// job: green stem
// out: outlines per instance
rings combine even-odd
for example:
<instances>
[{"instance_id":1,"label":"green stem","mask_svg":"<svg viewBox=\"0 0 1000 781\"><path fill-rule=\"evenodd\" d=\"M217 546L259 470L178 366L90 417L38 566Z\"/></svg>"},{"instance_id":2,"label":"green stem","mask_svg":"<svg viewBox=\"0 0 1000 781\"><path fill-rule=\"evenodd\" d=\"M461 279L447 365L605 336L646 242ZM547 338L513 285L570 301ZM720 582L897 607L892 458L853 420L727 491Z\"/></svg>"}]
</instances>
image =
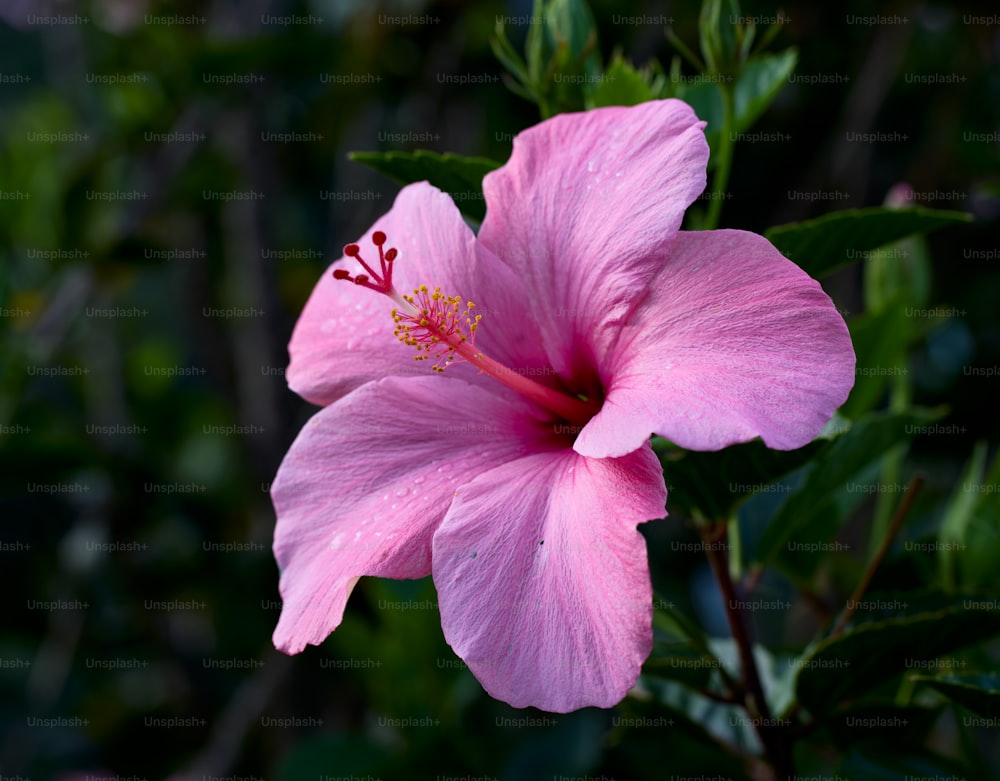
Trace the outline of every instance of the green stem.
<instances>
[{"instance_id":1,"label":"green stem","mask_svg":"<svg viewBox=\"0 0 1000 781\"><path fill-rule=\"evenodd\" d=\"M718 224L722 206L726 195L734 148L734 101L731 86L722 79L718 85L722 96L723 110L723 125L721 131L719 146L717 150L716 161L711 190L711 196L706 217L701 226L703 230L714 230Z\"/></svg>"},{"instance_id":2,"label":"green stem","mask_svg":"<svg viewBox=\"0 0 1000 781\"><path fill-rule=\"evenodd\" d=\"M877 495L870 539L869 554L874 555L888 534L892 517L896 504L893 490L885 490ZM896 486L901 477L906 448L903 444L890 449L884 458L880 475L880 482L883 487ZM908 375L896 375L890 378L890 396L888 408L890 412L899 413L905 412L909 407L912 395Z\"/></svg>"},{"instance_id":3,"label":"green stem","mask_svg":"<svg viewBox=\"0 0 1000 781\"><path fill-rule=\"evenodd\" d=\"M734 514L727 522L727 531L729 543L729 569L731 578L736 582L740 581L742 577L742 543L738 516Z\"/></svg>"}]
</instances>

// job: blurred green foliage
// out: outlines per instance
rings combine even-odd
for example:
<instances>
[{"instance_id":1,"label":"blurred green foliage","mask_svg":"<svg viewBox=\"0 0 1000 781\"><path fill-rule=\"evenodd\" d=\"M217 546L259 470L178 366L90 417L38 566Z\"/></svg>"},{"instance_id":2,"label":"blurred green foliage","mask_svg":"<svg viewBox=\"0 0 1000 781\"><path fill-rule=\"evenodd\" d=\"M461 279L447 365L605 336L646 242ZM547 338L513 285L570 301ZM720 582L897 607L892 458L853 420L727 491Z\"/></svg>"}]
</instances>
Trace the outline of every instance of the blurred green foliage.
<instances>
[{"instance_id":1,"label":"blurred green foliage","mask_svg":"<svg viewBox=\"0 0 1000 781\"><path fill-rule=\"evenodd\" d=\"M893 265L880 246L912 231L844 245L844 234L789 229L790 257L818 264L813 248L841 240L813 273L832 271L853 251L852 262L822 279L848 320L859 357L858 385L844 408L844 426L801 452L770 454L758 442L714 454L684 454L658 442L672 499L669 518L645 526L657 599L657 645L637 693L614 710L559 715L515 710L490 699L443 640L431 582L361 581L341 627L323 647L289 660L272 650L278 572L269 553L274 519L267 491L280 459L312 409L284 387L285 350L297 314L326 265L390 206L396 186L347 154L423 150L503 162L515 134L550 112L675 95L691 101L708 122L714 151L722 144L723 95L668 41L702 41L719 73L750 44L727 27L728 6L718 5L719 41L701 38L694 7L651 10L652 3L592 2L593 35L577 3L555 3L554 17L571 31L563 39L532 19L530 3L430 1L369 5L325 0L265 4L251 11L221 2L8 3L0 10L0 511L8 619L0 633L0 771L42 778L74 773L199 778L205 775L300 779L321 776L527 778L722 774L746 778L747 765L719 742L756 752L755 732L732 722L736 708L705 695L737 673L719 593L709 576L695 520L730 520L742 547L734 558L740 585L751 598L787 602L788 609L753 614L764 687L777 714L797 692L809 712L834 708L838 719L812 724L811 742L797 756L801 773L839 772L848 779L956 773L987 779L998 767L995 718L995 647L966 647L989 632L998 613L955 607L996 593L1000 466L994 410L1000 360L998 25L978 20L990 5L903 4L890 15L906 22L866 24L872 9L859 1L836 8L786 3L770 46L733 86L736 139L721 225L758 231L815 217L829 228L833 209L878 207L894 184L907 181L926 206L974 215L972 226L945 227L906 249L924 254L930 279L883 289L873 260ZM862 612L845 634L806 645L828 626L872 559L873 517L885 524L912 476L927 480L870 591L927 606L909 616ZM843 726L847 719L908 719L904 729L872 729L867 741ZM776 11L756 2L740 13L759 20L757 47ZM861 664L892 657L882 674L853 678ZM855 660L840 672L819 662L828 658ZM691 224L702 224L709 201L691 209Z\"/></svg>"}]
</instances>

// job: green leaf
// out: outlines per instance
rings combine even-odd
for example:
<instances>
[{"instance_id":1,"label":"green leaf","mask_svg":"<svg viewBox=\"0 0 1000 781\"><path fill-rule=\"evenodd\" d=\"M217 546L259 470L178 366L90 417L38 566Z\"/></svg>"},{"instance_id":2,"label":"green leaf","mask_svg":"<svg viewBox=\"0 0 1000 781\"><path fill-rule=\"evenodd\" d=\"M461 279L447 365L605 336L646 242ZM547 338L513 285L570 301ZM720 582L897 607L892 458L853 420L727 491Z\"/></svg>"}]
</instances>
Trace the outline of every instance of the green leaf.
<instances>
[{"instance_id":1,"label":"green leaf","mask_svg":"<svg viewBox=\"0 0 1000 781\"><path fill-rule=\"evenodd\" d=\"M451 195L462 213L478 221L483 219L486 209L482 191L482 179L489 172L500 167L501 163L482 157L466 157L450 153L441 154L427 150L417 150L413 152L355 152L348 155L351 160L363 163L403 184L426 181Z\"/></svg>"},{"instance_id":2,"label":"green leaf","mask_svg":"<svg viewBox=\"0 0 1000 781\"><path fill-rule=\"evenodd\" d=\"M905 308L901 305L889 305L876 312L869 312L851 319L849 326L852 340L857 358L855 384L848 399L841 408L841 413L852 420L873 410L885 395L890 370L906 371L906 355L911 337L913 318L905 317ZM886 372L878 371L885 368Z\"/></svg>"},{"instance_id":3,"label":"green leaf","mask_svg":"<svg viewBox=\"0 0 1000 781\"><path fill-rule=\"evenodd\" d=\"M660 715L667 714L687 732L689 737L700 742L721 743L735 746L744 751L755 753L760 751L760 745L753 725L743 708L709 699L676 681L642 675L639 680L639 688L650 693L659 704L657 710Z\"/></svg>"},{"instance_id":4,"label":"green leaf","mask_svg":"<svg viewBox=\"0 0 1000 781\"><path fill-rule=\"evenodd\" d=\"M497 22L495 36L491 41L491 47L496 57L509 72L523 84L528 84L530 79L527 70L527 66L507 37L502 22Z\"/></svg>"},{"instance_id":5,"label":"green leaf","mask_svg":"<svg viewBox=\"0 0 1000 781\"><path fill-rule=\"evenodd\" d=\"M915 681L920 684L932 688L971 711L986 718L1000 720L1000 673L973 673L957 675L925 676L916 676Z\"/></svg>"},{"instance_id":6,"label":"green leaf","mask_svg":"<svg viewBox=\"0 0 1000 781\"><path fill-rule=\"evenodd\" d=\"M797 64L798 55L796 48L790 48L776 54L757 55L749 59L743 66L736 81L734 93L735 126L737 132L744 132L752 126L777 96L780 91L788 82L788 78Z\"/></svg>"},{"instance_id":7,"label":"green leaf","mask_svg":"<svg viewBox=\"0 0 1000 781\"><path fill-rule=\"evenodd\" d=\"M713 772L733 781L749 781L743 761L734 755L707 729L708 721L692 717L685 707L689 701L699 703L710 702L673 681L647 679L642 677L635 695L625 698L612 721L613 731L604 739L617 768L626 768L615 773L615 778L644 778L649 776L649 768L663 762L663 746L671 745L670 772L677 777L697 777L709 766ZM713 703L721 726L725 729L728 716L743 713L732 708ZM677 701L678 705L666 704Z\"/></svg>"},{"instance_id":8,"label":"green leaf","mask_svg":"<svg viewBox=\"0 0 1000 781\"><path fill-rule=\"evenodd\" d=\"M797 52L793 47L778 54L757 55L749 59L735 78L729 74L706 74L677 82L676 95L690 104L698 117L707 123L705 131L710 148L714 151L719 148L721 134L724 122L724 113L721 89L727 86L733 90L733 133L745 133L764 112L786 83L797 62ZM714 165L714 153L709 168Z\"/></svg>"},{"instance_id":9,"label":"green leaf","mask_svg":"<svg viewBox=\"0 0 1000 781\"><path fill-rule=\"evenodd\" d=\"M654 95L644 75L618 55L608 66L601 80L596 83L589 95L587 103L588 108L616 105L629 106L636 105L653 99Z\"/></svg>"},{"instance_id":10,"label":"green leaf","mask_svg":"<svg viewBox=\"0 0 1000 781\"><path fill-rule=\"evenodd\" d=\"M765 236L784 254L813 277L819 278L843 266L864 259L869 251L917 233L925 233L949 226L971 221L972 216L963 212L934 210L921 207L893 208L875 207L834 212L816 219L773 227L765 232Z\"/></svg>"},{"instance_id":11,"label":"green leaf","mask_svg":"<svg viewBox=\"0 0 1000 781\"><path fill-rule=\"evenodd\" d=\"M963 600L954 599L934 606L921 607L900 615L872 620L855 625L840 635L822 640L810 648L796 664L798 670L795 687L799 702L816 716L834 710L842 702L856 698L876 686L900 675L917 661L931 660L975 644L1000 633L1000 611L991 608L988 602L967 598ZM866 598L864 602L900 613L912 607L906 602Z\"/></svg>"},{"instance_id":12,"label":"green leaf","mask_svg":"<svg viewBox=\"0 0 1000 781\"><path fill-rule=\"evenodd\" d=\"M718 669L719 661L706 656L686 642L674 643L656 640L651 653L642 668L642 674L675 681L694 689L704 689L708 687L714 671Z\"/></svg>"},{"instance_id":13,"label":"green leaf","mask_svg":"<svg viewBox=\"0 0 1000 781\"><path fill-rule=\"evenodd\" d=\"M983 481L974 480L961 486L963 491L974 494L978 497L975 508L966 528L964 541L966 548L962 550L958 569L963 585L968 588L1000 591L1000 573L996 564L1000 557L1000 493L1000 456L996 456Z\"/></svg>"},{"instance_id":14,"label":"green leaf","mask_svg":"<svg viewBox=\"0 0 1000 781\"><path fill-rule=\"evenodd\" d=\"M800 488L788 497L774 515L757 548L755 560L763 565L775 559L790 538L797 536L813 522L823 505L822 500L837 493L850 490L849 481L893 446L912 439L918 427L938 418L943 414L941 410L915 410L902 414L879 413L871 414L857 421L849 431L827 444L814 460ZM850 491L862 498L866 495L864 491Z\"/></svg>"},{"instance_id":15,"label":"green leaf","mask_svg":"<svg viewBox=\"0 0 1000 781\"><path fill-rule=\"evenodd\" d=\"M654 645L652 653L643 667L643 672L660 678L675 680L694 688L706 688L715 672L721 669L721 663L710 647L709 642L699 626L668 602L658 597L654 601L655 610L653 619L654 633Z\"/></svg>"},{"instance_id":16,"label":"green leaf","mask_svg":"<svg viewBox=\"0 0 1000 781\"><path fill-rule=\"evenodd\" d=\"M987 443L983 441L977 444L959 483L955 487L942 519L938 538L939 546L938 562L940 566L942 585L946 590L953 591L958 583L958 571L959 551L966 550L968 533L973 514L981 495L969 490L970 485L978 485L986 465Z\"/></svg>"},{"instance_id":17,"label":"green leaf","mask_svg":"<svg viewBox=\"0 0 1000 781\"><path fill-rule=\"evenodd\" d=\"M889 702L876 702L838 710L837 714L823 720L823 726L836 744L844 748L862 745L883 745L890 743L898 748L905 746L919 748L940 717L942 707L933 708L914 706L899 706Z\"/></svg>"},{"instance_id":18,"label":"green leaf","mask_svg":"<svg viewBox=\"0 0 1000 781\"><path fill-rule=\"evenodd\" d=\"M977 776L951 759L935 756L926 751L910 748L902 750L889 739L877 744L862 747L850 754L837 768L837 775L829 777L862 781L929 781L933 779L941 781L959 781L963 778L972 781Z\"/></svg>"},{"instance_id":19,"label":"green leaf","mask_svg":"<svg viewBox=\"0 0 1000 781\"><path fill-rule=\"evenodd\" d=\"M663 465L665 477L669 485L668 509L693 518L697 512L706 518L717 520L728 518L737 507L751 496L763 492L783 477L804 465L828 443L817 440L799 449L792 451L771 450L758 440L728 447L720 451L708 452L687 451L677 447L659 437L653 437L653 447Z\"/></svg>"}]
</instances>

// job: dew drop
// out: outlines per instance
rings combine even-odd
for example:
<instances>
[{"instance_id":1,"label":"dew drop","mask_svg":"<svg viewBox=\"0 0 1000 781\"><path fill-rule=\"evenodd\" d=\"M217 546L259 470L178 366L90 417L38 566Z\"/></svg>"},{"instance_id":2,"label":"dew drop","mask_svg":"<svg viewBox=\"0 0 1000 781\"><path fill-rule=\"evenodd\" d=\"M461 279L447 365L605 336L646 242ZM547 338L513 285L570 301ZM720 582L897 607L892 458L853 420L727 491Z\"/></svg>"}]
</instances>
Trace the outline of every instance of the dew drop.
<instances>
[{"instance_id":1,"label":"dew drop","mask_svg":"<svg viewBox=\"0 0 1000 781\"><path fill-rule=\"evenodd\" d=\"M405 487L401 487L396 489L395 493L397 497L402 497L406 496L409 492L409 488Z\"/></svg>"},{"instance_id":2,"label":"dew drop","mask_svg":"<svg viewBox=\"0 0 1000 781\"><path fill-rule=\"evenodd\" d=\"M414 485L418 485L424 482L425 478L423 476L419 476L414 479Z\"/></svg>"}]
</instances>

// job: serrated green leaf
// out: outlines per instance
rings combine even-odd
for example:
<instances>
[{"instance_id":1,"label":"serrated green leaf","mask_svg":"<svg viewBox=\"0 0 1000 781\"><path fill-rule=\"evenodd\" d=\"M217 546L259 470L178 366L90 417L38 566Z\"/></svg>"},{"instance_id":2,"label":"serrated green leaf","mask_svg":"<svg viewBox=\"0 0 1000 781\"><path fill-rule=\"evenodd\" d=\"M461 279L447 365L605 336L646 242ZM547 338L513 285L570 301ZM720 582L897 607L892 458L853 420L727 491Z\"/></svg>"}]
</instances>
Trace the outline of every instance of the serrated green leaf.
<instances>
[{"instance_id":1,"label":"serrated green leaf","mask_svg":"<svg viewBox=\"0 0 1000 781\"><path fill-rule=\"evenodd\" d=\"M914 679L917 683L934 689L965 708L985 718L1000 720L1000 673L972 673L955 675L927 676L918 676Z\"/></svg>"},{"instance_id":2,"label":"serrated green leaf","mask_svg":"<svg viewBox=\"0 0 1000 781\"><path fill-rule=\"evenodd\" d=\"M452 196L461 212L479 222L484 218L486 208L482 192L482 179L489 172L500 167L501 163L482 157L467 157L449 153L441 154L427 150L417 150L413 152L355 152L348 155L351 160L363 163L403 184L408 184L425 180Z\"/></svg>"},{"instance_id":3,"label":"serrated green leaf","mask_svg":"<svg viewBox=\"0 0 1000 781\"><path fill-rule=\"evenodd\" d=\"M940 410L914 410L903 414L873 413L858 420L850 430L830 443L816 456L800 488L789 496L777 511L765 531L756 551L755 560L763 565L773 561L789 539L813 522L823 499L846 488L847 482L893 446L910 440L916 433L916 427L937 419L944 413Z\"/></svg>"},{"instance_id":4,"label":"serrated green leaf","mask_svg":"<svg viewBox=\"0 0 1000 781\"><path fill-rule=\"evenodd\" d=\"M869 251L914 234L929 232L953 225L971 221L972 217L964 212L934 210L921 207L910 207L901 209L875 208L853 209L835 212L816 219L773 227L764 234L781 252L815 278L821 277L841 267L864 259Z\"/></svg>"},{"instance_id":5,"label":"serrated green leaf","mask_svg":"<svg viewBox=\"0 0 1000 781\"><path fill-rule=\"evenodd\" d=\"M953 598L949 604L889 618L880 618L855 625L836 637L824 639L810 648L799 660L795 688L799 702L816 716L836 709L840 703L856 698L874 686L890 680L906 671L915 660L926 661L971 646L1000 633L1000 613L983 600ZM881 601L866 597L866 601L878 606ZM898 612L907 608L901 605Z\"/></svg>"}]
</instances>

